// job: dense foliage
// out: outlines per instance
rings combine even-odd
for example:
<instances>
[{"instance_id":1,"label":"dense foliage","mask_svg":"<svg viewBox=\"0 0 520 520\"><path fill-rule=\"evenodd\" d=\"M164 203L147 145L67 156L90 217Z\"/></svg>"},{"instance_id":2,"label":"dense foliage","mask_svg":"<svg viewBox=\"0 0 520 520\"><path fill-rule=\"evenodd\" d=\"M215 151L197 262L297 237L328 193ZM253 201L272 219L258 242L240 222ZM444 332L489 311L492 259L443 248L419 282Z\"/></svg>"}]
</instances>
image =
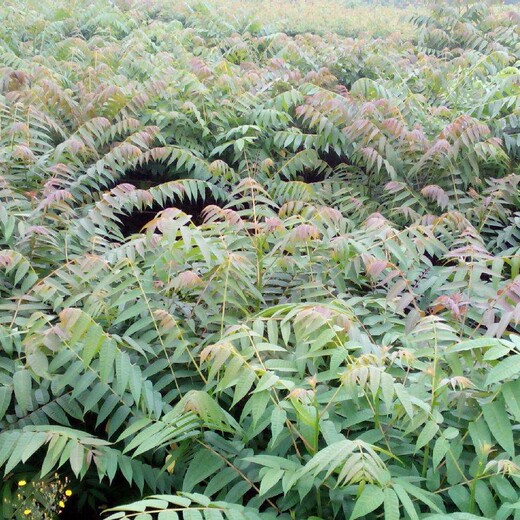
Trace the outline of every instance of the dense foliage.
<instances>
[{"instance_id":1,"label":"dense foliage","mask_svg":"<svg viewBox=\"0 0 520 520\"><path fill-rule=\"evenodd\" d=\"M179 14L166 0L112 6L100 0L9 2L0 7L0 464L6 473L2 485L2 518L27 517L16 505L17 483L56 474L71 479L75 498L66 507L97 508L154 495L112 512L111 519L324 518L520 518L520 132L519 13L478 4L465 8L440 7L414 15L414 36L358 39L338 35L282 34L241 18L234 21L203 5Z\"/></svg>"},{"instance_id":2,"label":"dense foliage","mask_svg":"<svg viewBox=\"0 0 520 520\"><path fill-rule=\"evenodd\" d=\"M245 0L236 1L224 0L206 0L202 3L218 13L220 23L225 21L241 31L247 25L263 32L282 32L293 35L298 33L307 32L318 34L334 33L346 36L371 36L380 37L389 35L398 29L400 34L411 36L413 28L410 16L424 11L423 2L409 2L405 9L404 2L394 2L390 0ZM187 3L182 0L169 0L169 12L175 12L175 16L182 19L193 11L193 2Z\"/></svg>"}]
</instances>

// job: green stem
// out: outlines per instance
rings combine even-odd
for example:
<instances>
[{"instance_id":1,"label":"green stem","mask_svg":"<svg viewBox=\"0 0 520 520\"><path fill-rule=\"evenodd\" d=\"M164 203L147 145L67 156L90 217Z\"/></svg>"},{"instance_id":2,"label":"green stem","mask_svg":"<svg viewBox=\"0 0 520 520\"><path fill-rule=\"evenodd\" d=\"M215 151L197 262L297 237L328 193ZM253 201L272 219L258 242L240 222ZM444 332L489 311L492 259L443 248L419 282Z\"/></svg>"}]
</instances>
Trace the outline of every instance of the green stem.
<instances>
[{"instance_id":1,"label":"green stem","mask_svg":"<svg viewBox=\"0 0 520 520\"><path fill-rule=\"evenodd\" d=\"M471 484L469 511L470 514L474 513L475 506L476 486L477 482L479 479L481 473L482 465L483 465L482 461L479 461L479 465L474 479Z\"/></svg>"},{"instance_id":2,"label":"green stem","mask_svg":"<svg viewBox=\"0 0 520 520\"><path fill-rule=\"evenodd\" d=\"M427 474L429 458L430 449L430 445L429 443L425 445L424 453L423 464L422 468L422 472L421 474L422 478L426 478Z\"/></svg>"},{"instance_id":3,"label":"green stem","mask_svg":"<svg viewBox=\"0 0 520 520\"><path fill-rule=\"evenodd\" d=\"M373 402L374 410L374 424L376 429L380 429L379 407L380 402L379 399L379 388L374 396L374 404Z\"/></svg>"},{"instance_id":4,"label":"green stem","mask_svg":"<svg viewBox=\"0 0 520 520\"><path fill-rule=\"evenodd\" d=\"M318 449L319 437L319 427L320 415L318 405L316 398L314 399L315 413L314 429L313 436L313 445L314 453L317 453Z\"/></svg>"}]
</instances>

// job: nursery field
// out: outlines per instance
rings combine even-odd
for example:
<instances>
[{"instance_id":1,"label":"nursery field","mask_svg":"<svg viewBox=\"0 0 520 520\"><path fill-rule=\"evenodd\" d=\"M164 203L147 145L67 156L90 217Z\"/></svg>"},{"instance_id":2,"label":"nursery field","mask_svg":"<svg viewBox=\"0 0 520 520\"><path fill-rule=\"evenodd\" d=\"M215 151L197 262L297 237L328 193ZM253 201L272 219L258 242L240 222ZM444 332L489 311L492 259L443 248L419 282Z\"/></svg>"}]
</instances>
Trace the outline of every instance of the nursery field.
<instances>
[{"instance_id":1,"label":"nursery field","mask_svg":"<svg viewBox=\"0 0 520 520\"><path fill-rule=\"evenodd\" d=\"M520 6L473 3L398 6L312 0L210 0L206 2L171 0L6 0L0 7L0 508L1 519L270 520L389 519L520 519Z\"/></svg>"},{"instance_id":2,"label":"nursery field","mask_svg":"<svg viewBox=\"0 0 520 520\"><path fill-rule=\"evenodd\" d=\"M341 1L331 0L207 0L195 5L199 10L202 5L218 13L219 23L226 22L236 27L237 22L243 28L249 25L248 31L260 31L265 33L282 32L292 35L307 32L324 35L331 32L348 37L366 36L375 37L383 37L393 33L399 32L401 36L411 37L413 33L413 25L410 18L415 14L428 12L420 2L410 2L405 6L386 5L375 2L367 3L360 0L345 0ZM193 11L193 4L189 4L182 0L170 0L170 8L179 18L187 16Z\"/></svg>"}]
</instances>

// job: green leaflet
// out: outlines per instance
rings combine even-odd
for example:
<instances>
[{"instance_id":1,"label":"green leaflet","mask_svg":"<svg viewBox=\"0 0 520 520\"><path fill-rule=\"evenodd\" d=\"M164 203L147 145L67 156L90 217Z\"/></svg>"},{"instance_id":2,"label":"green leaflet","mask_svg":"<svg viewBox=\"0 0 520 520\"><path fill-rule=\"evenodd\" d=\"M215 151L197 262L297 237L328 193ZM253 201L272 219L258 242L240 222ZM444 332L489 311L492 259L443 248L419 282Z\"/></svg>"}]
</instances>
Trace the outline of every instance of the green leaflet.
<instances>
[{"instance_id":1,"label":"green leaflet","mask_svg":"<svg viewBox=\"0 0 520 520\"><path fill-rule=\"evenodd\" d=\"M512 426L505 408L505 401L501 398L497 398L493 402L482 405L482 409L485 420L493 436L506 452L513 456L515 451Z\"/></svg>"},{"instance_id":2,"label":"green leaflet","mask_svg":"<svg viewBox=\"0 0 520 520\"><path fill-rule=\"evenodd\" d=\"M509 356L505 359L501 361L495 366L491 369L486 379L486 385L490 385L508 379L513 378L520 373L520 355L512 355L514 356Z\"/></svg>"},{"instance_id":3,"label":"green leaflet","mask_svg":"<svg viewBox=\"0 0 520 520\"><path fill-rule=\"evenodd\" d=\"M363 490L360 496L356 500L354 510L350 518L352 520L366 515L377 509L384 501L384 492L379 488L368 484Z\"/></svg>"},{"instance_id":4,"label":"green leaflet","mask_svg":"<svg viewBox=\"0 0 520 520\"><path fill-rule=\"evenodd\" d=\"M20 407L23 413L27 413L28 410L32 403L31 395L32 387L32 379L29 372L26 370L18 370L13 376L13 381L14 393L16 401Z\"/></svg>"}]
</instances>

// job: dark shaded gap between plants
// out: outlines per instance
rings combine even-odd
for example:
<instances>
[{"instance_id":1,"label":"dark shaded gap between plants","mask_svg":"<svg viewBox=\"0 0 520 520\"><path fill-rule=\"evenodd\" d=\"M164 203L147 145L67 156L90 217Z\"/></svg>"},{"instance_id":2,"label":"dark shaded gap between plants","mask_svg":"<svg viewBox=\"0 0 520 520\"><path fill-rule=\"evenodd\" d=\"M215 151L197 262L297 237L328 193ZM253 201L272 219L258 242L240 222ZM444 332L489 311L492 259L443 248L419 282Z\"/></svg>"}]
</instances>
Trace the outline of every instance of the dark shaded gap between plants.
<instances>
[{"instance_id":1,"label":"dark shaded gap between plants","mask_svg":"<svg viewBox=\"0 0 520 520\"><path fill-rule=\"evenodd\" d=\"M181 200L168 201L162 205L156 202L142 209L136 209L128 214L119 214L118 217L121 221L119 228L122 234L125 238L141 232L144 226L156 217L158 213L168 208L176 208L191 216L192 222L197 226L202 224L204 220L202 215L204 208L210 205L216 205L222 208L225 204L224 201L216 199L208 189L203 197L199 197L195 200L191 200L185 197Z\"/></svg>"}]
</instances>

